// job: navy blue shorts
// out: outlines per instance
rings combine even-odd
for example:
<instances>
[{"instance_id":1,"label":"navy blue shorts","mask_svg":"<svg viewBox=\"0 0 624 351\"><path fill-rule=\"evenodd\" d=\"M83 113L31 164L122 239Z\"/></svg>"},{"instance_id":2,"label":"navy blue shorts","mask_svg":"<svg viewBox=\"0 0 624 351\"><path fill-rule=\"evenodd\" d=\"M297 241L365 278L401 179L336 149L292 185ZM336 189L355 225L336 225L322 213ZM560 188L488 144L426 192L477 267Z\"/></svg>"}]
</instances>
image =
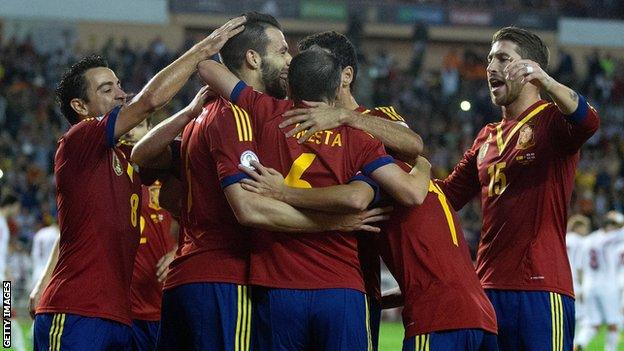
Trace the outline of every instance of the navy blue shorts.
<instances>
[{"instance_id":1,"label":"navy blue shorts","mask_svg":"<svg viewBox=\"0 0 624 351\"><path fill-rule=\"evenodd\" d=\"M498 351L497 340L496 335L480 329L461 329L441 332L434 332L415 336L404 340L402 351L494 351Z\"/></svg>"},{"instance_id":2,"label":"navy blue shorts","mask_svg":"<svg viewBox=\"0 0 624 351\"><path fill-rule=\"evenodd\" d=\"M370 351L372 347L368 322L369 312L365 295L361 292L349 289L328 289L310 290L274 289L254 288L254 346L256 351L309 350L340 351Z\"/></svg>"},{"instance_id":3,"label":"navy blue shorts","mask_svg":"<svg viewBox=\"0 0 624 351\"><path fill-rule=\"evenodd\" d=\"M158 321L132 320L133 344L132 350L137 351L151 351L155 350L160 322Z\"/></svg>"},{"instance_id":4,"label":"navy blue shorts","mask_svg":"<svg viewBox=\"0 0 624 351\"><path fill-rule=\"evenodd\" d=\"M540 291L518 291L486 289L486 293L495 309L499 328L498 343L500 349L505 351L528 350L571 351L573 347L575 320L574 300L568 296L550 292Z\"/></svg>"},{"instance_id":5,"label":"navy blue shorts","mask_svg":"<svg viewBox=\"0 0 624 351\"><path fill-rule=\"evenodd\" d=\"M251 288L239 285L226 283L194 283L183 285L163 291L163 295L160 330L158 335L157 350L168 350L247 351L251 346Z\"/></svg>"},{"instance_id":6,"label":"navy blue shorts","mask_svg":"<svg viewBox=\"0 0 624 351\"><path fill-rule=\"evenodd\" d=\"M45 313L36 315L34 325L34 351L79 350L94 350L98 351L113 350L130 351L132 346L132 329L127 325L117 322L101 318L87 317L72 314L60 313Z\"/></svg>"},{"instance_id":7,"label":"navy blue shorts","mask_svg":"<svg viewBox=\"0 0 624 351\"><path fill-rule=\"evenodd\" d=\"M368 297L369 313L369 321L371 337L372 346L374 351L378 351L379 332L380 328L381 316L382 311L380 303L374 298Z\"/></svg>"}]
</instances>

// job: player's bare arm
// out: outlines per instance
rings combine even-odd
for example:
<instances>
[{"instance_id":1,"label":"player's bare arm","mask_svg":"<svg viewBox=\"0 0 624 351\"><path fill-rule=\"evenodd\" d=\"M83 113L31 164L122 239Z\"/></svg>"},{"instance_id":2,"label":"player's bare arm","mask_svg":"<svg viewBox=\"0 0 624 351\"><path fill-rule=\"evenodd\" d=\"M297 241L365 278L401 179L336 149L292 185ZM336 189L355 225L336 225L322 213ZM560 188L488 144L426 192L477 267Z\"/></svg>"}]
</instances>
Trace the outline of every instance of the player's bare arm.
<instances>
[{"instance_id":1,"label":"player's bare arm","mask_svg":"<svg viewBox=\"0 0 624 351\"><path fill-rule=\"evenodd\" d=\"M240 82L240 78L235 75L224 65L218 62L211 60L204 60L198 64L198 71L201 78L210 86L213 91L224 98L229 99L232 92L238 83Z\"/></svg>"},{"instance_id":2,"label":"player's bare arm","mask_svg":"<svg viewBox=\"0 0 624 351\"><path fill-rule=\"evenodd\" d=\"M518 80L523 84L530 83L544 90L552 99L562 114L569 115L576 111L579 101L579 96L575 91L557 81L546 73L542 67L537 63L528 59L520 59L512 62L504 69L504 73L507 79L514 80Z\"/></svg>"},{"instance_id":3,"label":"player's bare arm","mask_svg":"<svg viewBox=\"0 0 624 351\"><path fill-rule=\"evenodd\" d=\"M311 211L305 211L299 210L290 205L280 201L244 190L238 182L225 188L224 193L238 221L243 225L268 230L295 233L305 233L331 231L365 231L377 233L381 230L371 224L377 222L389 219L387 212L391 209L385 208L378 208L351 214L334 214Z\"/></svg>"},{"instance_id":4,"label":"player's bare arm","mask_svg":"<svg viewBox=\"0 0 624 351\"><path fill-rule=\"evenodd\" d=\"M375 195L374 191L365 181L354 181L348 184L325 187L305 189L287 186L281 173L272 168L266 167L256 161L251 161L252 169L239 164L239 169L251 177L240 181L242 188L251 192L287 203L294 207L333 213L352 213L366 210L373 200Z\"/></svg>"},{"instance_id":5,"label":"player's bare arm","mask_svg":"<svg viewBox=\"0 0 624 351\"><path fill-rule=\"evenodd\" d=\"M142 167L146 167L156 169L166 169L170 167L172 159L170 144L183 130L186 125L200 114L203 106L213 95L208 86L204 86L198 92L190 104L174 115L168 118L150 130L144 137L139 140L133 148L131 156L132 161Z\"/></svg>"},{"instance_id":6,"label":"player's bare arm","mask_svg":"<svg viewBox=\"0 0 624 351\"><path fill-rule=\"evenodd\" d=\"M400 124L374 116L342 108L332 107L323 102L303 102L311 108L299 108L288 111L283 115L287 119L279 125L281 129L294 124L298 124L295 128L286 133L287 138L307 130L298 140L300 144L306 141L317 132L334 128L345 125L368 132L377 138L388 148L410 160L416 159L423 151L423 142L421 137L410 129Z\"/></svg>"},{"instance_id":7,"label":"player's bare arm","mask_svg":"<svg viewBox=\"0 0 624 351\"><path fill-rule=\"evenodd\" d=\"M119 137L127 132L143 120L151 113L165 105L182 87L196 70L198 63L218 53L228 39L244 30L245 17L241 16L231 20L214 31L207 37L195 45L176 60L154 76L138 94L122 108L115 126L115 137Z\"/></svg>"},{"instance_id":8,"label":"player's bare arm","mask_svg":"<svg viewBox=\"0 0 624 351\"><path fill-rule=\"evenodd\" d=\"M52 274L56 265L58 261L60 240L60 235L56 240L47 262L45 269L43 273L40 278L35 285L29 296L29 310L30 316L34 319L36 310L42 295L45 289L52 278Z\"/></svg>"},{"instance_id":9,"label":"player's bare arm","mask_svg":"<svg viewBox=\"0 0 624 351\"><path fill-rule=\"evenodd\" d=\"M422 204L427 194L430 178L431 165L424 157L419 156L416 163L409 173L404 172L399 166L393 163L381 167L372 172L369 176L383 188L391 197L404 206L414 206Z\"/></svg>"},{"instance_id":10,"label":"player's bare arm","mask_svg":"<svg viewBox=\"0 0 624 351\"><path fill-rule=\"evenodd\" d=\"M323 188L303 189L286 187L278 184L281 174L274 170L270 171L257 162L252 165L259 171L257 173L245 167L239 168L252 177L252 180L241 180L242 187L252 192L275 198L297 207L326 211L352 211L358 206L365 208L369 205L374 196L372 188L364 182L356 181L350 184ZM372 172L370 176L375 181L390 195L401 204L405 206L421 205L427 195L430 176L431 164L424 158L420 156L409 174L395 164L390 164L383 166Z\"/></svg>"}]
</instances>

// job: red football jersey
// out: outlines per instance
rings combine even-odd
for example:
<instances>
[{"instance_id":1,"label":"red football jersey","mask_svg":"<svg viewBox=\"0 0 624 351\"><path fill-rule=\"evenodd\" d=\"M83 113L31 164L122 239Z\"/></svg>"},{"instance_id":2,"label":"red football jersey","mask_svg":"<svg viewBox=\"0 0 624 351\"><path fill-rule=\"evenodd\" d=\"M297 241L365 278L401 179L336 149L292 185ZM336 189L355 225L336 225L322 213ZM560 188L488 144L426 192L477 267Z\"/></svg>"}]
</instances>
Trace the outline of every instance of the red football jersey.
<instances>
[{"instance_id":1,"label":"red football jersey","mask_svg":"<svg viewBox=\"0 0 624 351\"><path fill-rule=\"evenodd\" d=\"M181 224L184 229L184 238L179 241L183 243L179 248L178 254L170 266L170 271L165 283L165 289L189 283L204 282L212 282L246 284L248 275L249 241L249 230L238 223L220 187L215 160L211 151L215 142L229 143L233 141L211 138L210 130L216 128L215 122L222 118L223 108L231 106L228 101L220 98L213 100L204 106L202 113L185 127L182 138L181 149L181 162L185 196L182 207Z\"/></svg>"},{"instance_id":2,"label":"red football jersey","mask_svg":"<svg viewBox=\"0 0 624 351\"><path fill-rule=\"evenodd\" d=\"M577 122L571 122L562 115L554 104L540 100L515 119L487 125L479 132L473 145L448 177L438 183L455 209L459 209L480 192L483 212L483 223L478 255L478 274L484 288L516 290L532 290L549 291L573 296L571 273L566 251L565 241L567 210L574 184L574 177L581 145L598 129L599 118L595 110L584 103L578 107L584 111Z\"/></svg>"},{"instance_id":3,"label":"red football jersey","mask_svg":"<svg viewBox=\"0 0 624 351\"><path fill-rule=\"evenodd\" d=\"M123 152L115 147L114 132L115 122L120 108L116 108L103 117L86 119L73 126L60 140L55 159L55 170L60 232L60 247L59 258L51 280L42 297L37 313L70 313L88 317L104 318L130 325L130 288L135 256L139 242L140 196L141 192L139 176L128 162Z\"/></svg>"},{"instance_id":4,"label":"red football jersey","mask_svg":"<svg viewBox=\"0 0 624 351\"><path fill-rule=\"evenodd\" d=\"M152 185L142 187L142 199L140 223L140 234L139 247L136 255L131 288L132 318L136 320L156 321L160 320L162 292L163 284L157 281L157 262L175 246L175 239L171 234L172 216L159 206L158 197L161 183L157 182Z\"/></svg>"},{"instance_id":5,"label":"red football jersey","mask_svg":"<svg viewBox=\"0 0 624 351\"><path fill-rule=\"evenodd\" d=\"M422 205L409 208L396 205L389 221L385 222L380 240L382 256L391 272L399 284L404 299L403 320L405 328L405 338L427 333L466 328L482 329L497 334L497 328L495 312L484 291L475 272L461 226L458 217L447 201L440 188L430 181L428 194Z\"/></svg>"},{"instance_id":6,"label":"red football jersey","mask_svg":"<svg viewBox=\"0 0 624 351\"><path fill-rule=\"evenodd\" d=\"M235 99L238 106L233 106L232 115L219 120L218 134L227 137L232 133L237 142L222 152L219 168L223 186L231 184L243 177L236 166L256 151L262 163L279 171L285 176L285 184L296 187L323 187L345 183L360 170L367 174L382 166L392 162L380 142L364 132L348 127L342 127L317 133L301 146L297 142L297 136L286 139L284 132L277 125L283 120L282 113L292 108L292 101L277 100L255 91L250 87L245 87ZM289 234L257 230L253 237L250 265L250 283L273 288L307 289L348 288L365 291L358 256L356 234L334 232L305 234Z\"/></svg>"},{"instance_id":7,"label":"red football jersey","mask_svg":"<svg viewBox=\"0 0 624 351\"><path fill-rule=\"evenodd\" d=\"M367 295L374 299L379 303L381 300L381 293L380 286L381 282L380 275L379 236L373 235L369 233L362 233L358 235L358 251ZM402 116L400 116L392 106L384 107L376 107L373 109L367 109L366 107L360 106L354 110L364 114L369 114L374 116L392 121L408 127ZM395 156L392 151L387 151L391 156Z\"/></svg>"}]
</instances>

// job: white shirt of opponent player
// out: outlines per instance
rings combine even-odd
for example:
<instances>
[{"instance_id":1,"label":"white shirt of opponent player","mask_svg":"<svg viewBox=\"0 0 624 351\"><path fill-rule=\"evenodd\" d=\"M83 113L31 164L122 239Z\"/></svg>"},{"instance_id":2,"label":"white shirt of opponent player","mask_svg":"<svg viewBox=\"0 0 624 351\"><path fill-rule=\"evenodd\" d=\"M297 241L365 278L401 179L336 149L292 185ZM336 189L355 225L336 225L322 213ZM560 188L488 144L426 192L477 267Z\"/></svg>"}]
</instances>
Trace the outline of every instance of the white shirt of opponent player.
<instances>
[{"instance_id":1,"label":"white shirt of opponent player","mask_svg":"<svg viewBox=\"0 0 624 351\"><path fill-rule=\"evenodd\" d=\"M34 236L31 252L32 266L31 284L33 285L37 283L44 271L50 255L60 234L59 229L57 225L50 225L39 230Z\"/></svg>"},{"instance_id":2,"label":"white shirt of opponent player","mask_svg":"<svg viewBox=\"0 0 624 351\"><path fill-rule=\"evenodd\" d=\"M592 326L597 326L602 324L619 325L621 318L620 311L620 297L617 279L619 260L616 249L623 244L622 238L617 231L606 232L600 228L586 237L581 263L583 274L583 290L585 298L587 323Z\"/></svg>"},{"instance_id":3,"label":"white shirt of opponent player","mask_svg":"<svg viewBox=\"0 0 624 351\"><path fill-rule=\"evenodd\" d=\"M579 294L581 287L580 282L579 271L581 268L582 252L583 254L584 237L574 232L568 232L566 235L566 244L567 252L572 272L573 284L575 294Z\"/></svg>"}]
</instances>

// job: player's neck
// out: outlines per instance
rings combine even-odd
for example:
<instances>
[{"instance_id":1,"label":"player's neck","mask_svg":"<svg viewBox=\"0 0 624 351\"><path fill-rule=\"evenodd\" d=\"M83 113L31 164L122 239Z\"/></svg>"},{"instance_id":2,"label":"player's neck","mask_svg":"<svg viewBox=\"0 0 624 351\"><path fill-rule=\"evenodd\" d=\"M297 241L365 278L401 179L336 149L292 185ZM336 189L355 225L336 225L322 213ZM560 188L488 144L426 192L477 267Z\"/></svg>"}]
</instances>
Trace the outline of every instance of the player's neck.
<instances>
[{"instance_id":1,"label":"player's neck","mask_svg":"<svg viewBox=\"0 0 624 351\"><path fill-rule=\"evenodd\" d=\"M340 91L338 98L338 102L337 100L339 106L350 110L354 110L359 107L359 105L353 96L349 91Z\"/></svg>"},{"instance_id":2,"label":"player's neck","mask_svg":"<svg viewBox=\"0 0 624 351\"><path fill-rule=\"evenodd\" d=\"M514 120L524 112L531 106L537 102L541 99L539 92L528 94L521 94L515 101L508 105L502 107L502 111L503 119L508 120Z\"/></svg>"},{"instance_id":3,"label":"player's neck","mask_svg":"<svg viewBox=\"0 0 624 351\"><path fill-rule=\"evenodd\" d=\"M263 93L265 93L265 87L263 82L262 81L260 76L244 70L242 70L239 75L239 78L247 85L253 87L253 89Z\"/></svg>"}]
</instances>

